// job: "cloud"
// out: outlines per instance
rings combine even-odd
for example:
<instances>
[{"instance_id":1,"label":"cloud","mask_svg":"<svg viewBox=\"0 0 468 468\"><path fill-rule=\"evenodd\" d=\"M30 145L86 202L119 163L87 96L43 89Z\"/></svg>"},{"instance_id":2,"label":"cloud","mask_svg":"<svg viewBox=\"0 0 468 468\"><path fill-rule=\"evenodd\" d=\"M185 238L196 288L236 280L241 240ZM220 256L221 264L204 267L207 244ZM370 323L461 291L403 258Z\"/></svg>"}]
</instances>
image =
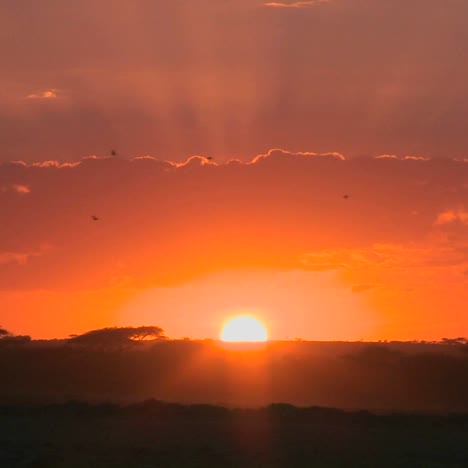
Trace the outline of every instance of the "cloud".
<instances>
[{"instance_id":1,"label":"cloud","mask_svg":"<svg viewBox=\"0 0 468 468\"><path fill-rule=\"evenodd\" d=\"M20 265L22 265L26 264L27 260L29 256L30 255L22 253L6 252L2 252L4 253L0 253L0 264L16 263Z\"/></svg>"},{"instance_id":2,"label":"cloud","mask_svg":"<svg viewBox=\"0 0 468 468\"><path fill-rule=\"evenodd\" d=\"M50 90L46 90L35 93L30 93L32 94L27 95L27 99L40 100L50 100L57 99L58 97L58 90L54 89L48 89Z\"/></svg>"},{"instance_id":3,"label":"cloud","mask_svg":"<svg viewBox=\"0 0 468 468\"><path fill-rule=\"evenodd\" d=\"M19 184L15 184L14 183L13 188L17 193L22 194L27 194L31 192L30 188L28 186Z\"/></svg>"},{"instance_id":4,"label":"cloud","mask_svg":"<svg viewBox=\"0 0 468 468\"><path fill-rule=\"evenodd\" d=\"M301 262L306 269L313 271L340 270L348 271L365 270L379 270L396 273L417 269L462 267L468 263L468 241L463 238L456 242L446 238L436 238L429 235L425 239L404 244L391 243L370 245L363 248L353 249L326 250L319 252L314 252L306 254L301 258Z\"/></svg>"},{"instance_id":5,"label":"cloud","mask_svg":"<svg viewBox=\"0 0 468 468\"><path fill-rule=\"evenodd\" d=\"M427 248L417 245L403 245L389 243L370 245L362 248L348 249L325 250L304 254L301 258L301 262L304 268L310 271L324 271L339 270L347 272L364 271L371 272L381 270L396 272L413 267L420 267L429 252Z\"/></svg>"},{"instance_id":6,"label":"cloud","mask_svg":"<svg viewBox=\"0 0 468 468\"><path fill-rule=\"evenodd\" d=\"M342 154L335 152L324 153L304 152L292 152L281 149L272 149L265 154L261 154L255 157L251 160L251 164L256 164L265 161L269 163L273 161L286 161L290 162L294 159L300 159L304 160L307 158L325 158L331 160L335 159L337 160L344 161L346 158Z\"/></svg>"},{"instance_id":7,"label":"cloud","mask_svg":"<svg viewBox=\"0 0 468 468\"><path fill-rule=\"evenodd\" d=\"M0 265L15 264L21 266L26 265L31 258L36 257L43 255L48 249L48 247L43 247L37 251L27 252L0 252Z\"/></svg>"},{"instance_id":8,"label":"cloud","mask_svg":"<svg viewBox=\"0 0 468 468\"><path fill-rule=\"evenodd\" d=\"M271 2L263 3L263 6L267 7L280 8L308 8L324 3L328 2L330 0L304 0L306 1L284 2Z\"/></svg>"},{"instance_id":9,"label":"cloud","mask_svg":"<svg viewBox=\"0 0 468 468\"><path fill-rule=\"evenodd\" d=\"M460 223L464 225L468 225L468 211L461 209L453 209L447 210L442 212L438 214L437 218L434 224L437 225L445 225L455 223Z\"/></svg>"},{"instance_id":10,"label":"cloud","mask_svg":"<svg viewBox=\"0 0 468 468\"><path fill-rule=\"evenodd\" d=\"M383 155L376 156L376 159L393 159L397 160L416 161L427 161L431 160L431 158L422 156L402 156L385 154Z\"/></svg>"},{"instance_id":11,"label":"cloud","mask_svg":"<svg viewBox=\"0 0 468 468\"><path fill-rule=\"evenodd\" d=\"M213 166L217 164L209 158L204 156L195 155L190 157L185 161L180 163L175 163L174 166L180 168L188 167L193 166L200 166L212 164ZM138 158L141 159L143 158Z\"/></svg>"},{"instance_id":12,"label":"cloud","mask_svg":"<svg viewBox=\"0 0 468 468\"><path fill-rule=\"evenodd\" d=\"M15 192L22 195L28 194L32 191L31 190L27 185L21 184L12 184L8 185L4 185L0 187L0 192L4 192L3 193L11 191Z\"/></svg>"}]
</instances>

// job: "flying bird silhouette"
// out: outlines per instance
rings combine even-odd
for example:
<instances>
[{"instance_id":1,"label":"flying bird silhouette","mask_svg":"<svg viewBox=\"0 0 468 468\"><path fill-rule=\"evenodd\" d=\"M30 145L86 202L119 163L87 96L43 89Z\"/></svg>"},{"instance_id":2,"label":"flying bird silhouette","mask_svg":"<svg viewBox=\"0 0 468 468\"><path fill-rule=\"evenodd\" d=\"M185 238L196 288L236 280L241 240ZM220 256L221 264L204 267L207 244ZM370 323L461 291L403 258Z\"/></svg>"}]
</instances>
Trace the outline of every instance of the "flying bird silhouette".
<instances>
[{"instance_id":1,"label":"flying bird silhouette","mask_svg":"<svg viewBox=\"0 0 468 468\"><path fill-rule=\"evenodd\" d=\"M346 194L342 196L344 197L343 198L346 200L347 200L351 197L347 194Z\"/></svg>"},{"instance_id":2,"label":"flying bird silhouette","mask_svg":"<svg viewBox=\"0 0 468 468\"><path fill-rule=\"evenodd\" d=\"M94 215L92 215L91 218L93 221L98 221L100 218Z\"/></svg>"},{"instance_id":3,"label":"flying bird silhouette","mask_svg":"<svg viewBox=\"0 0 468 468\"><path fill-rule=\"evenodd\" d=\"M111 150L110 154L112 155L110 156L117 156L117 152L115 150Z\"/></svg>"}]
</instances>

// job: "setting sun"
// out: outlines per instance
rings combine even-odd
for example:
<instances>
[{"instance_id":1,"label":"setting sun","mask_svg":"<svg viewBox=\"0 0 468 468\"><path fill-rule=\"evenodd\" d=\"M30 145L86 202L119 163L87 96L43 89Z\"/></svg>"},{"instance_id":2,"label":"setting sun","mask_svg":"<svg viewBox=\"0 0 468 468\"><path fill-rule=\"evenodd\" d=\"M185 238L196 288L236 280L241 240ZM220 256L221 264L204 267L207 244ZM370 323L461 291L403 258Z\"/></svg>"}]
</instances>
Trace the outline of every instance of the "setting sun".
<instances>
[{"instance_id":1,"label":"setting sun","mask_svg":"<svg viewBox=\"0 0 468 468\"><path fill-rule=\"evenodd\" d=\"M263 342L267 340L267 332L263 324L255 318L248 316L240 316L229 321L224 327L221 333L221 340L227 342Z\"/></svg>"}]
</instances>

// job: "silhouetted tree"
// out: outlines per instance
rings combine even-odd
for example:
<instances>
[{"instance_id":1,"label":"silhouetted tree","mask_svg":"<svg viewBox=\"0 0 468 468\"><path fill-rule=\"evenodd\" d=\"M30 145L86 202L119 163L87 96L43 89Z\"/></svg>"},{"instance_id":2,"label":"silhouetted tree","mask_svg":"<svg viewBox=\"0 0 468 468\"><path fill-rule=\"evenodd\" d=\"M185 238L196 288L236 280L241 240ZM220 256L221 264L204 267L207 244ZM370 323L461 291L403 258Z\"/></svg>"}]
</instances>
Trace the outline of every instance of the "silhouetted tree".
<instances>
[{"instance_id":1,"label":"silhouetted tree","mask_svg":"<svg viewBox=\"0 0 468 468\"><path fill-rule=\"evenodd\" d=\"M460 337L456 338L456 341L460 344L464 345L468 344L468 339L464 337Z\"/></svg>"},{"instance_id":2,"label":"silhouetted tree","mask_svg":"<svg viewBox=\"0 0 468 468\"><path fill-rule=\"evenodd\" d=\"M19 345L26 344L30 342L31 342L31 337L27 335L19 335L17 336L8 334L1 337L0 338L0 345Z\"/></svg>"},{"instance_id":3,"label":"silhouetted tree","mask_svg":"<svg viewBox=\"0 0 468 468\"><path fill-rule=\"evenodd\" d=\"M457 337L459 338L452 338L454 339L446 338L442 338L441 342L442 344L451 345L463 345L468 343L468 341L466 338L462 337Z\"/></svg>"},{"instance_id":4,"label":"silhouetted tree","mask_svg":"<svg viewBox=\"0 0 468 468\"><path fill-rule=\"evenodd\" d=\"M93 330L80 335L70 337L68 341L71 344L108 349L117 349L126 347L144 341L153 341L165 338L163 330L159 327L155 326L144 326L140 327L116 327Z\"/></svg>"},{"instance_id":5,"label":"silhouetted tree","mask_svg":"<svg viewBox=\"0 0 468 468\"><path fill-rule=\"evenodd\" d=\"M26 335L20 336L16 336L12 334L7 330L3 328L0 327L0 345L10 345L25 344L30 342L31 341L31 337Z\"/></svg>"}]
</instances>

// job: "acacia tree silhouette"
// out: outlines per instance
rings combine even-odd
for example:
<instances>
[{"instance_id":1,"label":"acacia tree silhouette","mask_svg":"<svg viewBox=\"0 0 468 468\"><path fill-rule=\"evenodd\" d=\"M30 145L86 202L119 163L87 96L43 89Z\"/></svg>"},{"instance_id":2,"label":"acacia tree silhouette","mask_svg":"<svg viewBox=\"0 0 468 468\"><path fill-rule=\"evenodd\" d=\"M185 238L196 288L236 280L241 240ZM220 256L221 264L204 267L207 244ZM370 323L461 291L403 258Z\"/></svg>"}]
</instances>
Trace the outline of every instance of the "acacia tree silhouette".
<instances>
[{"instance_id":1,"label":"acacia tree silhouette","mask_svg":"<svg viewBox=\"0 0 468 468\"><path fill-rule=\"evenodd\" d=\"M468 344L468 339L464 337L460 337L456 338L452 338L454 339L446 338L442 338L440 342L441 344L450 345L464 345Z\"/></svg>"},{"instance_id":2,"label":"acacia tree silhouette","mask_svg":"<svg viewBox=\"0 0 468 468\"><path fill-rule=\"evenodd\" d=\"M0 345L4 346L5 345L20 345L25 344L31 342L31 337L28 335L15 335L5 329L0 327Z\"/></svg>"},{"instance_id":3,"label":"acacia tree silhouette","mask_svg":"<svg viewBox=\"0 0 468 468\"><path fill-rule=\"evenodd\" d=\"M80 335L70 337L68 343L75 345L94 347L105 349L118 349L127 347L145 341L154 341L166 338L162 328L155 326L143 326L139 327L115 327L93 330Z\"/></svg>"}]
</instances>

